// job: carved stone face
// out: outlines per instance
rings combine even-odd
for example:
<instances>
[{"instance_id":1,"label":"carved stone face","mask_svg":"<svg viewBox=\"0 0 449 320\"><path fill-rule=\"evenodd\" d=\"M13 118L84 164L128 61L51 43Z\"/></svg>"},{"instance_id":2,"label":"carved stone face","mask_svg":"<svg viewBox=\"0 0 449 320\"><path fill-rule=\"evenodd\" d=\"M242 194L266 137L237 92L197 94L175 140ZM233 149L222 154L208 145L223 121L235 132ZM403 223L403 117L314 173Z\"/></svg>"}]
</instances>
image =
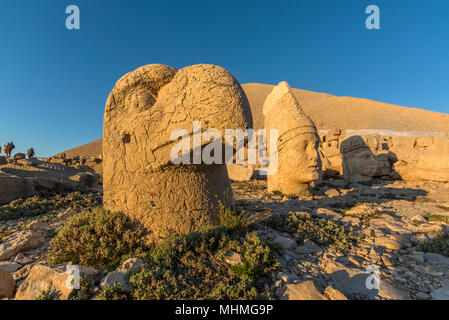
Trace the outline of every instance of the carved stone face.
<instances>
[{"instance_id":1,"label":"carved stone face","mask_svg":"<svg viewBox=\"0 0 449 320\"><path fill-rule=\"evenodd\" d=\"M293 183L298 183L305 184L319 179L320 167L320 159L318 151L318 147L320 142L318 136L313 133L305 133L297 136L286 143L283 147L287 152L281 156L283 161L278 161L282 167L281 170L288 169L290 178L288 179Z\"/></svg>"},{"instance_id":2,"label":"carved stone face","mask_svg":"<svg viewBox=\"0 0 449 320\"><path fill-rule=\"evenodd\" d=\"M371 150L367 149L359 152L353 152L347 155L346 156L346 165L349 171L350 177L351 182L363 181L367 181L371 179L375 174L377 165L375 156Z\"/></svg>"}]
</instances>

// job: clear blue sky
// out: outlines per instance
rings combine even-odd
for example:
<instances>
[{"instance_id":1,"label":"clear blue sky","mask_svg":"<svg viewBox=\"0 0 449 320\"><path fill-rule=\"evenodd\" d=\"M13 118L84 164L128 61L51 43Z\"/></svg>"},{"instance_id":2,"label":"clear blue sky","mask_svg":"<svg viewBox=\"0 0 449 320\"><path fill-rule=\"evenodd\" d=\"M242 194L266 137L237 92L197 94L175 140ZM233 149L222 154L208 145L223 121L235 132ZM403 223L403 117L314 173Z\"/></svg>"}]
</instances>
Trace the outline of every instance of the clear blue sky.
<instances>
[{"instance_id":1,"label":"clear blue sky","mask_svg":"<svg viewBox=\"0 0 449 320\"><path fill-rule=\"evenodd\" d=\"M293 1L237 0L110 1L88 0L3 0L0 9L0 144L12 140L16 143L16 152L23 152L32 145L39 156L46 156L101 138L104 106L107 96L117 80L124 74L142 65L154 63L164 63L177 68L198 63L218 64L226 68L242 83L255 82L273 84L286 80L294 87L344 96L362 97L395 104L449 113L449 0L297 0ZM81 13L81 29L77 31L65 29L65 8L71 4L79 5ZM380 7L381 13L381 30L366 30L365 25L365 8L372 3Z\"/></svg>"}]
</instances>

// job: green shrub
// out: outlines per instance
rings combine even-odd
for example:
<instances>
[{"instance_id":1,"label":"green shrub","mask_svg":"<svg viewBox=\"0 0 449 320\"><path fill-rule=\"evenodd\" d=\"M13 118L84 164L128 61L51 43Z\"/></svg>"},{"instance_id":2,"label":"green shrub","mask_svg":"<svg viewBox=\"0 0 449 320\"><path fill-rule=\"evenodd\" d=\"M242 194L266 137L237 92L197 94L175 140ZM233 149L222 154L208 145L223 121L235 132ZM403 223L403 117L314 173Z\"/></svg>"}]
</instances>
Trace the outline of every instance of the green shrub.
<instances>
[{"instance_id":1,"label":"green shrub","mask_svg":"<svg viewBox=\"0 0 449 320\"><path fill-rule=\"evenodd\" d=\"M256 183L256 181L243 181L239 182L237 181L233 181L232 184L238 188L240 190L250 193L266 190L266 185Z\"/></svg>"},{"instance_id":2,"label":"green shrub","mask_svg":"<svg viewBox=\"0 0 449 320\"><path fill-rule=\"evenodd\" d=\"M49 290L47 291L42 291L41 294L34 298L36 299L33 300L53 300L54 298L57 294L57 292Z\"/></svg>"},{"instance_id":3,"label":"green shrub","mask_svg":"<svg viewBox=\"0 0 449 320\"><path fill-rule=\"evenodd\" d=\"M59 210L69 208L69 207L77 210L85 208L97 206L101 204L101 197L99 193L95 191L75 191L75 192L56 194L51 195L45 194L36 195L26 199L18 199L0 207L0 220L13 220L24 217L32 217L47 214L56 214Z\"/></svg>"},{"instance_id":4,"label":"green shrub","mask_svg":"<svg viewBox=\"0 0 449 320\"><path fill-rule=\"evenodd\" d=\"M89 299L91 295L90 290L91 283L90 282L85 276L81 276L79 285L80 285L79 289L76 289L70 300L87 300Z\"/></svg>"},{"instance_id":5,"label":"green shrub","mask_svg":"<svg viewBox=\"0 0 449 320\"><path fill-rule=\"evenodd\" d=\"M299 197L302 198L309 198L313 197L313 195L310 190L306 189L307 190L301 190L298 194Z\"/></svg>"},{"instance_id":6,"label":"green shrub","mask_svg":"<svg viewBox=\"0 0 449 320\"><path fill-rule=\"evenodd\" d=\"M441 233L436 237L430 240L424 242L420 244L418 248L420 251L427 252L431 252L439 254L445 256L449 257L449 232L445 232Z\"/></svg>"},{"instance_id":7,"label":"green shrub","mask_svg":"<svg viewBox=\"0 0 449 320\"><path fill-rule=\"evenodd\" d=\"M244 219L240 213L233 209L229 208L225 208L224 206L220 206L219 217L220 222L220 226L222 226L229 229L235 229L240 230L245 228L249 226L249 225L248 221Z\"/></svg>"},{"instance_id":8,"label":"green shrub","mask_svg":"<svg viewBox=\"0 0 449 320\"><path fill-rule=\"evenodd\" d=\"M426 196L418 196L415 198L415 202L428 203L434 203L437 201L433 199Z\"/></svg>"},{"instance_id":9,"label":"green shrub","mask_svg":"<svg viewBox=\"0 0 449 320\"><path fill-rule=\"evenodd\" d=\"M445 216L436 214L431 214L424 217L428 219L428 221L438 221L446 223L449 223L449 216Z\"/></svg>"},{"instance_id":10,"label":"green shrub","mask_svg":"<svg viewBox=\"0 0 449 320\"><path fill-rule=\"evenodd\" d=\"M70 218L57 230L57 235L50 241L50 248L47 257L47 261L54 264L66 262L70 261L77 264L93 267L99 269L112 269L116 267L127 258L139 255L141 251L144 247L143 240L145 236L143 230L138 227L126 216L121 213L114 212L110 212L100 207L98 207L84 211Z\"/></svg>"},{"instance_id":11,"label":"green shrub","mask_svg":"<svg viewBox=\"0 0 449 320\"><path fill-rule=\"evenodd\" d=\"M97 300L128 300L129 298L126 294L122 293L122 288L120 284L118 283L114 283L111 287L107 287L102 289L100 293L97 297Z\"/></svg>"},{"instance_id":12,"label":"green shrub","mask_svg":"<svg viewBox=\"0 0 449 320\"><path fill-rule=\"evenodd\" d=\"M13 233L14 231L14 229L10 227L2 226L0 226L0 242L9 235Z\"/></svg>"},{"instance_id":13,"label":"green shrub","mask_svg":"<svg viewBox=\"0 0 449 320\"><path fill-rule=\"evenodd\" d=\"M246 299L269 298L269 294L264 292L257 280L278 268L279 264L268 246L262 243L255 232L247 232L242 240L234 229L221 226L200 232L196 232L170 239L159 245L154 246L146 258L145 266L141 271L130 276L130 281L134 287L133 298L147 300L174 299L172 300L189 299ZM230 251L238 252L242 257L243 264L239 266L231 266L226 263L224 257ZM230 226L240 225L231 222Z\"/></svg>"},{"instance_id":14,"label":"green shrub","mask_svg":"<svg viewBox=\"0 0 449 320\"><path fill-rule=\"evenodd\" d=\"M354 244L360 240L361 236L353 232L352 228L346 228L331 220L312 215L308 213L296 213L290 212L289 214L275 215L271 217L269 223L276 229L283 232L287 232L293 234L301 244L307 239L309 239L320 245L328 246L333 249L338 250L349 250L353 248Z\"/></svg>"}]
</instances>

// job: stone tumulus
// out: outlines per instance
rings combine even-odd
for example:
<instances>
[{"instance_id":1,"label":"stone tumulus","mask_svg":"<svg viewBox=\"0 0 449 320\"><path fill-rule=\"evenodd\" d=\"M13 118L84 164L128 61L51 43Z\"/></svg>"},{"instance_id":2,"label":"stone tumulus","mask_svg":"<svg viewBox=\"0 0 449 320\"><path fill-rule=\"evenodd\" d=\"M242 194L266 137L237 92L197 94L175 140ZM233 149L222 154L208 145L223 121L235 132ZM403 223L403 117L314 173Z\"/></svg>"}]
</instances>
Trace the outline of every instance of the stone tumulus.
<instances>
[{"instance_id":1,"label":"stone tumulus","mask_svg":"<svg viewBox=\"0 0 449 320\"><path fill-rule=\"evenodd\" d=\"M120 79L110 94L105 107L103 152L104 206L110 210L123 212L140 223L150 231L150 239L157 242L174 234L183 234L199 230L209 225L217 224L220 204L230 206L234 201L225 164L174 165L170 160L171 149L178 141L171 141L171 134L174 130L185 129L191 138L193 134L193 121L201 121L202 131L213 128L219 130L224 137L224 129L246 129L252 127L252 120L247 98L237 80L226 70L218 66L204 64L191 66L178 70L165 65L155 64L144 66L127 74ZM207 145L209 141L201 141L201 148ZM193 152L193 143L190 144L190 157Z\"/></svg>"},{"instance_id":2,"label":"stone tumulus","mask_svg":"<svg viewBox=\"0 0 449 320\"><path fill-rule=\"evenodd\" d=\"M268 175L268 191L279 191L285 194L296 194L307 189L311 183L319 180L321 171L321 162L318 148L320 144L320 140L315 126L312 121L303 111L287 82L281 82L268 96L263 107L263 111L265 118L265 128L267 132L268 150L270 157L276 156L275 151L270 149L269 133L271 129L278 129L278 171L274 174Z\"/></svg>"}]
</instances>

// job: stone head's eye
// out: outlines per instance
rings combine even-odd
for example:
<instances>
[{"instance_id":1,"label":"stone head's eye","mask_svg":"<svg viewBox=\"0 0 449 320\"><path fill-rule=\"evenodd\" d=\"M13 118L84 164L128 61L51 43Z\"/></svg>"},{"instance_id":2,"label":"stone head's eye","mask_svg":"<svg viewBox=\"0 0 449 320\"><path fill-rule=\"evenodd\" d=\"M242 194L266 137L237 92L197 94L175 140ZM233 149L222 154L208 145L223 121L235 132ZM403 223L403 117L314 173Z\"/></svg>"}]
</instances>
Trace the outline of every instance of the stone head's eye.
<instances>
[{"instance_id":1,"label":"stone head's eye","mask_svg":"<svg viewBox=\"0 0 449 320\"><path fill-rule=\"evenodd\" d=\"M126 133L125 133L122 138L123 143L129 143L131 142L131 138L130 134Z\"/></svg>"}]
</instances>

